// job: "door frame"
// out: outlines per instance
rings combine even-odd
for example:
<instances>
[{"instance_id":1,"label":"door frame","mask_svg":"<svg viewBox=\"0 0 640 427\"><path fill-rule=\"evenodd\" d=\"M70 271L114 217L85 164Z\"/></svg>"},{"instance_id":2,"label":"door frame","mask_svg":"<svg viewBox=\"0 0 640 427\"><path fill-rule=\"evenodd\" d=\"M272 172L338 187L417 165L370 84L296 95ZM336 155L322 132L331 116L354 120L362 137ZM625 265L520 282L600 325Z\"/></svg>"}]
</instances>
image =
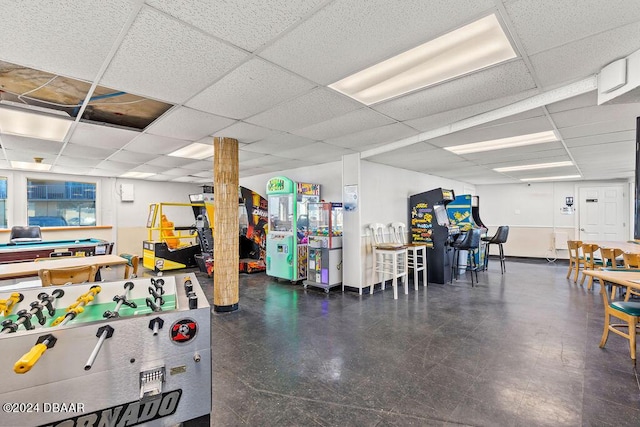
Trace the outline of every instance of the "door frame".
<instances>
[{"instance_id":1,"label":"door frame","mask_svg":"<svg viewBox=\"0 0 640 427\"><path fill-rule=\"evenodd\" d=\"M606 187L619 186L623 191L623 203L627 208L623 210L623 220L626 226L624 226L626 235L625 240L633 240L633 228L630 223L633 217L632 215L634 200L630 197L631 193L632 183L628 181L618 181L606 182L601 181L590 184L587 182L583 182L575 185L574 190L575 198L574 205L577 210L580 206L580 189L587 188ZM574 233L575 239L579 240L580 236L580 212L578 211L574 217Z\"/></svg>"}]
</instances>

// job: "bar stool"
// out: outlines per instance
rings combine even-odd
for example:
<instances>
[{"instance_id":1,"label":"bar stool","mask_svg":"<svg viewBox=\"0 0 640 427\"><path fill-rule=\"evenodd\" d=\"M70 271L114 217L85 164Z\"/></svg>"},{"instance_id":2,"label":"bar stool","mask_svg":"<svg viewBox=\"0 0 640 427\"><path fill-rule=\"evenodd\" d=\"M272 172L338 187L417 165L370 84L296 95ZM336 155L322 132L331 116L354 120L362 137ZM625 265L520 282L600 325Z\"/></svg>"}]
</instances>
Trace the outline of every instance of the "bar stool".
<instances>
[{"instance_id":1,"label":"bar stool","mask_svg":"<svg viewBox=\"0 0 640 427\"><path fill-rule=\"evenodd\" d=\"M478 267L475 260L476 251L479 251L481 236L483 232L481 228L474 228L467 231L463 237L455 241L452 245L454 249L452 268L452 273L451 278L456 277L457 280L459 265L459 251L463 250L468 251L468 255L467 259L471 261L471 280L472 288L474 285L473 277L475 272L476 282L478 281L477 273ZM465 268L470 267L465 264Z\"/></svg>"},{"instance_id":2,"label":"bar stool","mask_svg":"<svg viewBox=\"0 0 640 427\"><path fill-rule=\"evenodd\" d=\"M407 249L408 269L413 272L414 282L414 289L418 291L419 277L418 273L422 270L423 282L423 286L427 287L427 264L426 260L427 248L426 244L414 243L409 243L407 237L405 224L401 222L394 222L390 224L391 234L393 241L404 245Z\"/></svg>"},{"instance_id":3,"label":"bar stool","mask_svg":"<svg viewBox=\"0 0 640 427\"><path fill-rule=\"evenodd\" d=\"M370 294L373 294L374 288L376 281L376 272L379 278L382 273L381 287L384 291L387 274L391 276L394 293L394 299L398 299L397 285L398 277L403 280L405 294L408 294L407 272L408 268L407 251L406 247L398 243L385 242L384 236L386 228L382 223L373 223L368 226L371 234L371 239L373 258L373 266L371 279Z\"/></svg>"},{"instance_id":4,"label":"bar stool","mask_svg":"<svg viewBox=\"0 0 640 427\"><path fill-rule=\"evenodd\" d=\"M490 237L485 237L481 239L486 242L486 250L484 262L485 262L484 269L487 270L488 265L488 261L490 250L490 244L497 244L499 248L499 255L501 267L501 272L503 275L506 270L505 259L503 245L507 240L509 232L509 226L499 226L494 236Z\"/></svg>"}]
</instances>

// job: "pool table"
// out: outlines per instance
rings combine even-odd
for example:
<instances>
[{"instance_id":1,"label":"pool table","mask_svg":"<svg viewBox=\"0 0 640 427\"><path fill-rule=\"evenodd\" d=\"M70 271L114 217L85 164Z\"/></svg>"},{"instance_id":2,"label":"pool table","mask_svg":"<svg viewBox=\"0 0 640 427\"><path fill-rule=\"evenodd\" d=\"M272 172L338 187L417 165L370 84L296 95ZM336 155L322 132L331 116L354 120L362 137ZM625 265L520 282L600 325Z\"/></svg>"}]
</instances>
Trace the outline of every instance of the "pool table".
<instances>
[{"instance_id":1,"label":"pool table","mask_svg":"<svg viewBox=\"0 0 640 427\"><path fill-rule=\"evenodd\" d=\"M112 253L113 243L105 240L93 238L85 238L87 239L50 240L8 243L0 244L0 264L5 263L11 263L27 261L32 261L38 258L46 258L58 256L75 256L79 253L84 253L85 256L102 255L107 255Z\"/></svg>"}]
</instances>

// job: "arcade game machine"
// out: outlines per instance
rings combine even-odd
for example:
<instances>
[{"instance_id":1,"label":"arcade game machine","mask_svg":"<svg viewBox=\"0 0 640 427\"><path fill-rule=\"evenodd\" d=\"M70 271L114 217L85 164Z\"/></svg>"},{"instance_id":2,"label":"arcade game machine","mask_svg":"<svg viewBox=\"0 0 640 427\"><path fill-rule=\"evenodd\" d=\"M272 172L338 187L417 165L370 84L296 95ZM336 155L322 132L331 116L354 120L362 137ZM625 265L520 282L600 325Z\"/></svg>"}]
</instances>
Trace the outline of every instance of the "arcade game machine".
<instances>
[{"instance_id":1,"label":"arcade game machine","mask_svg":"<svg viewBox=\"0 0 640 427\"><path fill-rule=\"evenodd\" d=\"M308 238L308 279L304 281L304 289L308 286L323 288L327 294L332 287L342 285L342 236L343 226L342 203L322 202L310 202L308 206L309 229Z\"/></svg>"},{"instance_id":2,"label":"arcade game machine","mask_svg":"<svg viewBox=\"0 0 640 427\"><path fill-rule=\"evenodd\" d=\"M213 252L214 248L213 231L214 207L213 202L214 198L212 186L203 186L203 192L198 194L190 194L189 199L192 205L193 212L195 219L195 228L197 235L197 240L200 247L201 253L194 256L200 270L211 276L213 272Z\"/></svg>"},{"instance_id":3,"label":"arcade game machine","mask_svg":"<svg viewBox=\"0 0 640 427\"><path fill-rule=\"evenodd\" d=\"M255 192L247 188L240 186L240 193L239 215L240 225L240 264L239 268L240 272L249 273L260 272L266 270L266 239L268 216L268 205L267 200Z\"/></svg>"},{"instance_id":4,"label":"arcade game machine","mask_svg":"<svg viewBox=\"0 0 640 427\"><path fill-rule=\"evenodd\" d=\"M473 213L474 200L477 200L477 196L465 195L458 195L452 202L447 205L447 210L451 224L459 227L460 232L464 233L475 228L483 228L486 234L486 227L476 223ZM475 265L480 266L484 266L484 252L481 247L475 254ZM468 261L461 260L460 265L471 265ZM465 256L462 253L467 251L461 251L461 256Z\"/></svg>"},{"instance_id":5,"label":"arcade game machine","mask_svg":"<svg viewBox=\"0 0 640 427\"><path fill-rule=\"evenodd\" d=\"M451 272L453 249L449 244L459 232L459 227L450 223L446 207L455 197L453 190L439 188L409 196L409 224L411 224L411 243L427 244L428 282L442 284L449 282L451 278Z\"/></svg>"},{"instance_id":6,"label":"arcade game machine","mask_svg":"<svg viewBox=\"0 0 640 427\"><path fill-rule=\"evenodd\" d=\"M0 293L0 400L5 404L0 426L131 426L135 425L172 426L188 420L197 419L199 425L209 425L212 405L211 368L211 312L206 296L194 275L160 276L119 281L18 289Z\"/></svg>"},{"instance_id":7,"label":"arcade game machine","mask_svg":"<svg viewBox=\"0 0 640 427\"><path fill-rule=\"evenodd\" d=\"M476 225L484 229L484 231L485 235L488 229L488 228L482 221L479 215L479 196L472 196L471 206L472 214L473 219Z\"/></svg>"},{"instance_id":8,"label":"arcade game machine","mask_svg":"<svg viewBox=\"0 0 640 427\"><path fill-rule=\"evenodd\" d=\"M307 278L307 256L308 252L307 239L308 218L307 203L319 201L320 184L297 183L286 177L274 177L268 181L266 190L268 199L268 215L269 219L267 236L266 271L269 276L296 282Z\"/></svg>"},{"instance_id":9,"label":"arcade game machine","mask_svg":"<svg viewBox=\"0 0 640 427\"><path fill-rule=\"evenodd\" d=\"M170 207L184 207L205 206L201 203L158 203L150 205L147 223L148 235L148 240L143 241L143 267L155 271L162 271L180 269L188 267L195 267L197 264L195 256L202 253L201 245L194 242L200 238L193 225L185 226L175 226L163 212L163 208Z\"/></svg>"}]
</instances>

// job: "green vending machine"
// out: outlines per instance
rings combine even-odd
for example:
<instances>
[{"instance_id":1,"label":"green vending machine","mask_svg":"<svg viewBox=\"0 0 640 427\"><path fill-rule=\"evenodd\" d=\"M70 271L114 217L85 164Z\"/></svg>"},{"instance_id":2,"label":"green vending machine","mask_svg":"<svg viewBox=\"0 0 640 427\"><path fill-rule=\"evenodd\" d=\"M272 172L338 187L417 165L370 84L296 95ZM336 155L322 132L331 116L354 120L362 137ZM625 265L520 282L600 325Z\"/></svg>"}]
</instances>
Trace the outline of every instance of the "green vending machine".
<instances>
[{"instance_id":1,"label":"green vending machine","mask_svg":"<svg viewBox=\"0 0 640 427\"><path fill-rule=\"evenodd\" d=\"M269 179L266 190L268 202L268 231L266 239L266 272L269 276L296 282L307 278L308 232L308 219L307 202L319 202L320 188L319 184L299 183L285 177L280 176Z\"/></svg>"}]
</instances>

